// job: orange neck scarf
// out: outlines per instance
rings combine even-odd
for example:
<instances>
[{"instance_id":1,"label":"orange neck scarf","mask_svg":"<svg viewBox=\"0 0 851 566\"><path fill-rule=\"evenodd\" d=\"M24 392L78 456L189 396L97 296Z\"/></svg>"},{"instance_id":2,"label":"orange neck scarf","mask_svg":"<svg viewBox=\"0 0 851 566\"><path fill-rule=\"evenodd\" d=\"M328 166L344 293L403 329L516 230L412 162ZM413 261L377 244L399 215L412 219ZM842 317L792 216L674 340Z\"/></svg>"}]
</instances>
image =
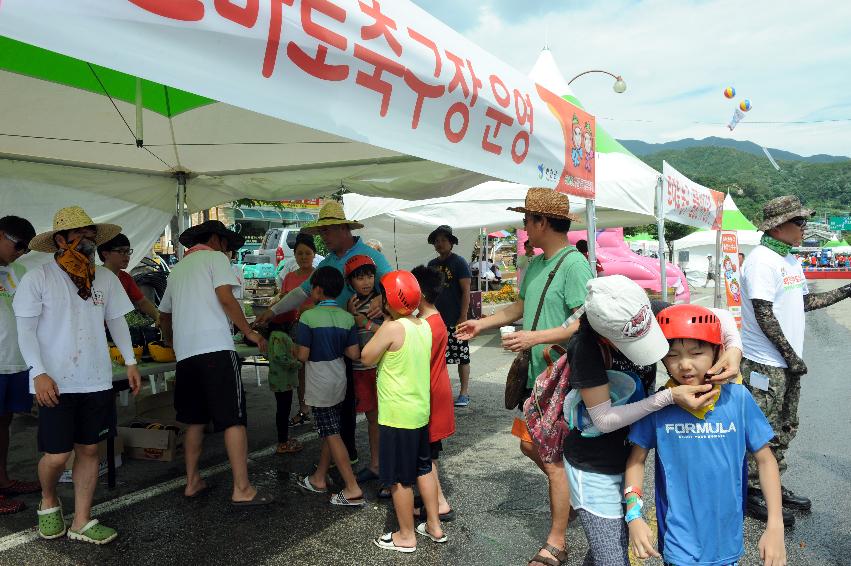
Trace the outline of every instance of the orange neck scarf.
<instances>
[{"instance_id":1,"label":"orange neck scarf","mask_svg":"<svg viewBox=\"0 0 851 566\"><path fill-rule=\"evenodd\" d=\"M84 300L88 300L92 295L92 283L95 278L95 267L89 257L76 249L80 242L80 239L65 245L59 245L59 250L55 254L55 261L63 271L67 274L78 289L78 296Z\"/></svg>"}]
</instances>

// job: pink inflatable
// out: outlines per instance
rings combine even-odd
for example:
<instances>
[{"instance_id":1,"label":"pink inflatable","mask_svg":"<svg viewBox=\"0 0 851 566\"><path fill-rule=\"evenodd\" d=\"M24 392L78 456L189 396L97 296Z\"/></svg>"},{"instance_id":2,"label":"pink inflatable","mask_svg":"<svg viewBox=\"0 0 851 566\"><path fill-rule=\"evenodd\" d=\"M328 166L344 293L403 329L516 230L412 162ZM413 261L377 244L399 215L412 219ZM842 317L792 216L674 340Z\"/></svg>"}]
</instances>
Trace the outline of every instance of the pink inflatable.
<instances>
[{"instance_id":1,"label":"pink inflatable","mask_svg":"<svg viewBox=\"0 0 851 566\"><path fill-rule=\"evenodd\" d=\"M659 259L639 255L633 252L625 241L623 234L623 228L608 228L597 233L596 255L604 270L602 275L609 275L618 274L626 276L637 283L643 288L659 293L661 289ZM667 263L667 287L676 289L675 301L680 302L690 302L690 293L685 275L682 271L671 263ZM587 231L571 231L568 235L569 244L575 245L578 240L587 240ZM518 249L522 252L526 235L524 231L518 230ZM540 249L535 253L541 253Z\"/></svg>"}]
</instances>

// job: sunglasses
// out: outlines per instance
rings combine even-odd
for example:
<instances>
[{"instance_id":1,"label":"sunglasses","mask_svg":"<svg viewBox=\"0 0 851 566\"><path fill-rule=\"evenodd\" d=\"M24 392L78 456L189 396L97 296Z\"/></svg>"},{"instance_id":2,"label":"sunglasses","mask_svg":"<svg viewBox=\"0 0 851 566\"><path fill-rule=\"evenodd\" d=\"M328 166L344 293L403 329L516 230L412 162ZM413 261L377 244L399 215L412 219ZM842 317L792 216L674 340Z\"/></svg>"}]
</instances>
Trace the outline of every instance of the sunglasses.
<instances>
[{"instance_id":1,"label":"sunglasses","mask_svg":"<svg viewBox=\"0 0 851 566\"><path fill-rule=\"evenodd\" d=\"M28 248L29 242L19 238L15 237L9 235L4 233L4 237L10 241L13 242L15 250L20 253L25 254L29 253L31 250Z\"/></svg>"},{"instance_id":2,"label":"sunglasses","mask_svg":"<svg viewBox=\"0 0 851 566\"><path fill-rule=\"evenodd\" d=\"M788 221L789 222L795 225L800 228L802 228L806 226L808 222L807 218L799 217L798 218L794 218Z\"/></svg>"}]
</instances>

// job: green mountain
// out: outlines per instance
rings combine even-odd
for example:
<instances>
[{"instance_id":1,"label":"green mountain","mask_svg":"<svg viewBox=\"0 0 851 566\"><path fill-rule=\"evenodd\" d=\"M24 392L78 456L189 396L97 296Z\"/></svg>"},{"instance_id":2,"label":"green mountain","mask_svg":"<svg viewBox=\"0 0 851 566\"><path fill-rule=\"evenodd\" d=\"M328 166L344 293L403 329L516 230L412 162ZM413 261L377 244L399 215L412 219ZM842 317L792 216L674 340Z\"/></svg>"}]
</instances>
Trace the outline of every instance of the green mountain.
<instances>
[{"instance_id":1,"label":"green mountain","mask_svg":"<svg viewBox=\"0 0 851 566\"><path fill-rule=\"evenodd\" d=\"M763 204L772 198L786 194L796 194L805 205L815 210L817 215L851 215L851 160L827 163L817 163L776 159L781 171L775 170L764 155L756 155L730 148L714 147L691 147L686 149L666 150L639 157L648 164L661 172L663 160L694 181L710 188L730 193L745 216L757 225L760 219Z\"/></svg>"},{"instance_id":2,"label":"green mountain","mask_svg":"<svg viewBox=\"0 0 851 566\"><path fill-rule=\"evenodd\" d=\"M689 138L663 143L649 143L638 140L619 140L629 151L638 156L644 156L663 151L684 149L696 147L724 147L734 149L761 157L765 157L762 147L755 143L748 141L741 141L727 138L713 137L708 137L700 140ZM851 158L844 156L837 156L822 154L803 156L788 151L772 148L768 149L775 160L800 161L815 163L842 162L848 162Z\"/></svg>"}]
</instances>

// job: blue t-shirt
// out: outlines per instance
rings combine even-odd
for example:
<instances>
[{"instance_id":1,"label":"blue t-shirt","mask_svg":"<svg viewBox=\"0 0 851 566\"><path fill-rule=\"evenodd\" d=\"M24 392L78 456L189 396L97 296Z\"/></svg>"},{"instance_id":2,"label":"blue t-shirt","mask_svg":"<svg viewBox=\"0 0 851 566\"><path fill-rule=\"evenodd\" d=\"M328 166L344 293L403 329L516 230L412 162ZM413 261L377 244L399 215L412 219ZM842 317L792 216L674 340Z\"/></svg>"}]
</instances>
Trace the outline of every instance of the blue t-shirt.
<instances>
[{"instance_id":1,"label":"blue t-shirt","mask_svg":"<svg viewBox=\"0 0 851 566\"><path fill-rule=\"evenodd\" d=\"M360 237L354 237L355 243L343 256L337 256L335 252L330 252L325 258L316 268L331 266L337 269L343 274L345 274L345 264L348 259L356 255L366 255L372 258L376 265L377 270L375 282L377 287L382 276L393 270L382 253L366 245ZM345 310L349 299L353 296L354 291L347 283L336 300L338 305ZM312 288L309 278L300 287L309 295Z\"/></svg>"},{"instance_id":2,"label":"blue t-shirt","mask_svg":"<svg viewBox=\"0 0 851 566\"><path fill-rule=\"evenodd\" d=\"M345 363L343 357L347 347L358 344L358 335L354 320L351 314L335 306L326 305L324 301L316 307L305 311L301 316L296 326L295 343L310 349L308 360L305 365L305 404L314 407L331 407L343 401L346 391L346 376ZM335 304L329 300L330 305Z\"/></svg>"},{"instance_id":3,"label":"blue t-shirt","mask_svg":"<svg viewBox=\"0 0 851 566\"><path fill-rule=\"evenodd\" d=\"M767 444L775 435L765 417L745 387L737 384L723 385L716 407L702 421L674 404L644 418L631 426L629 441L646 449L656 448L655 490L660 552L668 563L717 566L735 563L744 553L743 528L744 503L747 487L747 452L755 452Z\"/></svg>"}]
</instances>

